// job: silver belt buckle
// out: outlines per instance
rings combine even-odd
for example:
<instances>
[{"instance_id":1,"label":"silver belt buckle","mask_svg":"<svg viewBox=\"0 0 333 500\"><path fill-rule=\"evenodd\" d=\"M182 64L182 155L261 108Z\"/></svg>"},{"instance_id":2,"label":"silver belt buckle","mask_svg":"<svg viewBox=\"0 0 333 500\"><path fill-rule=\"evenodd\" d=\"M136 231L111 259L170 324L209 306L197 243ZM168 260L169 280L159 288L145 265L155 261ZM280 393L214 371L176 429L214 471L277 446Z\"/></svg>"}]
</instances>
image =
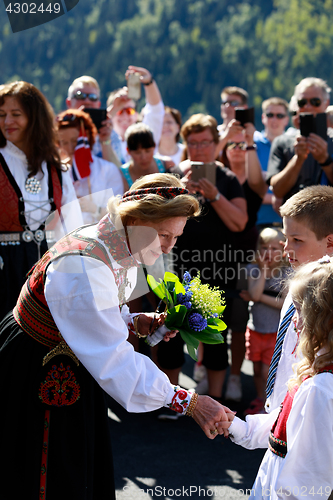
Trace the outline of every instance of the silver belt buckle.
<instances>
[{"instance_id":1,"label":"silver belt buckle","mask_svg":"<svg viewBox=\"0 0 333 500\"><path fill-rule=\"evenodd\" d=\"M34 236L32 231L28 230L25 230L22 234L22 238L24 242L30 242L32 241Z\"/></svg>"},{"instance_id":2,"label":"silver belt buckle","mask_svg":"<svg viewBox=\"0 0 333 500\"><path fill-rule=\"evenodd\" d=\"M36 230L34 234L35 241L39 243L39 242L43 241L44 237L44 231L42 230Z\"/></svg>"}]
</instances>

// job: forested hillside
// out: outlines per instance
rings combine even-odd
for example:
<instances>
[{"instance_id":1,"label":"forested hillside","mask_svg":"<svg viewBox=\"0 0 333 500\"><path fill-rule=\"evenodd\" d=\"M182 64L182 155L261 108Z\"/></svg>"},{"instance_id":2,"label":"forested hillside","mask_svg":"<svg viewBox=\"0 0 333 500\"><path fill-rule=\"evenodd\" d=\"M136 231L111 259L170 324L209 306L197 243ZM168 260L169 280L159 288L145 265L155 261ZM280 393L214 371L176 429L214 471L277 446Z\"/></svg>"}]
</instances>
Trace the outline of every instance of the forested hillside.
<instances>
[{"instance_id":1,"label":"forested hillside","mask_svg":"<svg viewBox=\"0 0 333 500\"><path fill-rule=\"evenodd\" d=\"M80 0L79 4L69 13L47 24L16 34L12 34L3 5L1 9L0 60L0 78L2 82L18 78L30 81L42 89L57 111L63 108L68 86L74 78L83 74L90 74L100 82L103 100L109 91L125 84L124 73L129 63L146 67L153 73L161 89L165 103L180 109L185 117L195 111L207 111L219 118L220 89L226 85L238 85L249 90L252 102L258 109L262 99L272 95L278 95L289 99L297 82L305 76L320 76L333 85L332 59L333 41L333 0L253 0L238 2L223 0L93 0Z\"/></svg>"}]
</instances>

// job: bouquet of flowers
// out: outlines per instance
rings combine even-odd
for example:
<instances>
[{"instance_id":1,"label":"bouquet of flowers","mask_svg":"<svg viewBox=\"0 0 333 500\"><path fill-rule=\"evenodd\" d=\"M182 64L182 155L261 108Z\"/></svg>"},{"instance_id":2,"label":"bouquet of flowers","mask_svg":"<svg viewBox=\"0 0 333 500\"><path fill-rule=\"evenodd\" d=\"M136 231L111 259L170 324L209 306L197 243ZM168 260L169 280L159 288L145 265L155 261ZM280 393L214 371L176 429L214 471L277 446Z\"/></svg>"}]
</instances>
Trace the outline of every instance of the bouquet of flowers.
<instances>
[{"instance_id":1,"label":"bouquet of flowers","mask_svg":"<svg viewBox=\"0 0 333 500\"><path fill-rule=\"evenodd\" d=\"M147 280L149 285L154 292L166 305L166 315L165 326L170 330L178 330L182 338L187 345L188 352L193 359L197 360L195 351L198 347L200 341L207 344L214 344L223 343L223 338L220 332L226 329L227 326L220 318L225 308L225 302L222 296L223 292L216 287L201 283L200 274L192 278L189 272L185 272L182 283L177 276L169 272L166 272L163 279L158 284L152 275L148 275ZM149 344L154 346L157 342L153 339L154 334L146 338Z\"/></svg>"}]
</instances>

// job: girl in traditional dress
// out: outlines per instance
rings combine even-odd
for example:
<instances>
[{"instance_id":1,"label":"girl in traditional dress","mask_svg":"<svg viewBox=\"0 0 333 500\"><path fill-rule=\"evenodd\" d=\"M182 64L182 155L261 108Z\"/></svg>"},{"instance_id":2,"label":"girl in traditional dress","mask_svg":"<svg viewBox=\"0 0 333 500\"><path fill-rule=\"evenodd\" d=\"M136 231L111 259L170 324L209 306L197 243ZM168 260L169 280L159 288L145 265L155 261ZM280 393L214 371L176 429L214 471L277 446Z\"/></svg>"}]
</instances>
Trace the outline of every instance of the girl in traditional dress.
<instances>
[{"instance_id":1,"label":"girl in traditional dress","mask_svg":"<svg viewBox=\"0 0 333 500\"><path fill-rule=\"evenodd\" d=\"M62 206L71 202L70 218L65 218L68 232L82 223L82 218L71 180L65 166L61 164L55 140L53 111L43 94L31 84L21 81L0 86L0 320L14 307L27 273L30 269L48 249L45 227L45 222L51 212L59 211ZM48 238L53 239L52 233Z\"/></svg>"},{"instance_id":2,"label":"girl in traditional dress","mask_svg":"<svg viewBox=\"0 0 333 500\"><path fill-rule=\"evenodd\" d=\"M299 268L291 281L290 292L296 309L295 324L300 339L299 348L304 358L295 366L295 377L289 380L287 394L281 406L269 414L248 415L245 422L231 414L227 415L232 423L219 423L217 427L228 428L232 441L249 449L269 447L263 459L249 498L272 500L289 498L298 499L304 498L327 499L333 488L333 295L333 258L326 256L317 261L307 264Z\"/></svg>"}]
</instances>

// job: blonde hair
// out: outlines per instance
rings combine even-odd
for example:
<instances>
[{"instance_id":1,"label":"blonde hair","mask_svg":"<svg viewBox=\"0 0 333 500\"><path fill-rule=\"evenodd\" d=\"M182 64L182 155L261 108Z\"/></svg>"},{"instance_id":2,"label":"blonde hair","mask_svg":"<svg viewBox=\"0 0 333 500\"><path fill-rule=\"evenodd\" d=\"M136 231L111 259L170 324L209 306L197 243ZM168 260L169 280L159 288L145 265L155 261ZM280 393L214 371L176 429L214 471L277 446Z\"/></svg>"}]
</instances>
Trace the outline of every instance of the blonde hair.
<instances>
[{"instance_id":1,"label":"blonde hair","mask_svg":"<svg viewBox=\"0 0 333 500\"><path fill-rule=\"evenodd\" d=\"M291 218L307 226L315 235L317 240L321 240L330 234L333 234L333 187L329 186L315 185L304 188L295 194L284 203L280 208L280 212L281 216Z\"/></svg>"},{"instance_id":2,"label":"blonde hair","mask_svg":"<svg viewBox=\"0 0 333 500\"><path fill-rule=\"evenodd\" d=\"M290 379L288 385L289 391L295 384L299 385L303 382L305 377L315 375L321 369L330 362L333 362L333 259L327 256L315 262L312 262L300 267L296 272L291 280L289 289L294 303L299 309L302 320L302 328L300 334L300 343L298 348L302 353L304 357L295 367L296 374L294 378ZM326 350L318 356L318 351L325 346Z\"/></svg>"},{"instance_id":3,"label":"blonde hair","mask_svg":"<svg viewBox=\"0 0 333 500\"><path fill-rule=\"evenodd\" d=\"M282 106L285 108L285 112L288 113L288 102L282 98L278 97L270 97L262 102L262 110L264 114L270 105L281 106Z\"/></svg>"},{"instance_id":4,"label":"blonde hair","mask_svg":"<svg viewBox=\"0 0 333 500\"><path fill-rule=\"evenodd\" d=\"M100 88L98 83L96 79L90 76L84 75L80 77L75 79L70 86L68 90L68 98L71 99L73 98L73 93L75 88L79 83L88 84L92 86L96 89L99 96L100 96Z\"/></svg>"},{"instance_id":5,"label":"blonde hair","mask_svg":"<svg viewBox=\"0 0 333 500\"><path fill-rule=\"evenodd\" d=\"M146 197L141 199L128 201L124 203L120 203L121 197L111 197L108 203L108 210L115 227L118 229L128 225L129 219L136 218L143 221L160 222L173 217L197 217L201 211L199 203L193 195L187 194L179 195L171 199L167 199L157 194L150 194ZM134 182L129 191L134 191L141 189L152 187L174 187L185 188L184 184L174 174L159 173L144 176Z\"/></svg>"}]
</instances>

